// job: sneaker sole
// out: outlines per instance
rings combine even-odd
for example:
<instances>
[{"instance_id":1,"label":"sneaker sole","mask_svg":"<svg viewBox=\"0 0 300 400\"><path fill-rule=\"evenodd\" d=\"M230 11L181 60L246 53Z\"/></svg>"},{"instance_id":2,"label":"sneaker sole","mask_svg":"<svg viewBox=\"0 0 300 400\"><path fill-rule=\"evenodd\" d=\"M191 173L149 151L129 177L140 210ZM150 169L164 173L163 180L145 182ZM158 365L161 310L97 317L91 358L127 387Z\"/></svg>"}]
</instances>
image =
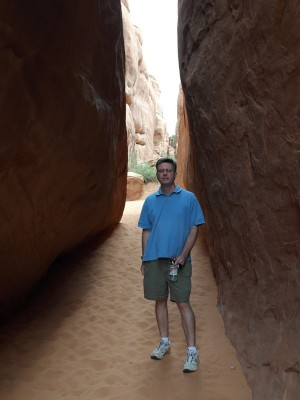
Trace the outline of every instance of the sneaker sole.
<instances>
[{"instance_id":1,"label":"sneaker sole","mask_svg":"<svg viewBox=\"0 0 300 400\"><path fill-rule=\"evenodd\" d=\"M149 356L152 358L150 359L157 360L162 360L163 358L164 357L160 358L156 356L151 356L153 355Z\"/></svg>"},{"instance_id":2,"label":"sneaker sole","mask_svg":"<svg viewBox=\"0 0 300 400\"><path fill-rule=\"evenodd\" d=\"M169 350L160 358L157 356L153 355L149 356L152 358L150 359L157 360L162 360L163 359L165 355L170 353L170 350Z\"/></svg>"},{"instance_id":3,"label":"sneaker sole","mask_svg":"<svg viewBox=\"0 0 300 400\"><path fill-rule=\"evenodd\" d=\"M195 372L199 369L192 370L188 369L183 369L184 374L185 373L190 373Z\"/></svg>"}]
</instances>

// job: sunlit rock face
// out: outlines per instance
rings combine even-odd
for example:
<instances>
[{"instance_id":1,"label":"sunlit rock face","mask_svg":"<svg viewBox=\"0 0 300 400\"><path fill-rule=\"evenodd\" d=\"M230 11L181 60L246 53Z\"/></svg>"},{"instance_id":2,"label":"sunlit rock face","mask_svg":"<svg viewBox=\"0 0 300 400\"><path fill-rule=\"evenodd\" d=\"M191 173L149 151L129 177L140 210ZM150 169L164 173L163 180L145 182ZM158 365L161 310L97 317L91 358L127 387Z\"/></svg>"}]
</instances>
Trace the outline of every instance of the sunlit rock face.
<instances>
[{"instance_id":1,"label":"sunlit rock face","mask_svg":"<svg viewBox=\"0 0 300 400\"><path fill-rule=\"evenodd\" d=\"M42 2L34 0L29 2L2 0L0 7L1 45L0 149L1 155L0 185L1 189L0 238L0 311L2 315L17 304L47 270L49 266L59 255L72 249L92 236L120 221L125 203L127 175L127 144L125 118L124 50L120 1L114 0L69 2L65 0Z\"/></svg>"},{"instance_id":2,"label":"sunlit rock face","mask_svg":"<svg viewBox=\"0 0 300 400\"><path fill-rule=\"evenodd\" d=\"M129 157L136 158L136 162L146 162L157 159L160 154L167 151L168 143L168 136L166 126L160 101L160 90L156 78L148 73L143 54L142 41L142 37L140 29L131 23L129 4L124 0L122 0L122 8L124 36L126 60L126 78L125 82L126 90L126 101L127 105L126 120L128 143L128 149Z\"/></svg>"},{"instance_id":3,"label":"sunlit rock face","mask_svg":"<svg viewBox=\"0 0 300 400\"><path fill-rule=\"evenodd\" d=\"M219 308L224 318L228 335L236 347L239 358L256 400L298 400L300 391L300 320L299 315L300 293L299 214L299 96L300 88L299 59L300 55L299 2L247 1L203 1L179 0L179 63L190 128L191 151L189 164L190 188L198 194L206 214L208 240L214 272L219 288Z\"/></svg>"},{"instance_id":4,"label":"sunlit rock face","mask_svg":"<svg viewBox=\"0 0 300 400\"><path fill-rule=\"evenodd\" d=\"M176 126L177 146L176 156L177 164L177 172L176 183L187 189L190 185L189 174L191 172L189 167L190 161L190 144L189 129L188 116L186 111L185 100L184 94L181 85L179 91L177 102L177 122Z\"/></svg>"},{"instance_id":5,"label":"sunlit rock face","mask_svg":"<svg viewBox=\"0 0 300 400\"><path fill-rule=\"evenodd\" d=\"M144 179L142 175L132 172L128 172L127 177L127 191L126 200L131 201L140 199L143 193L144 187Z\"/></svg>"}]
</instances>

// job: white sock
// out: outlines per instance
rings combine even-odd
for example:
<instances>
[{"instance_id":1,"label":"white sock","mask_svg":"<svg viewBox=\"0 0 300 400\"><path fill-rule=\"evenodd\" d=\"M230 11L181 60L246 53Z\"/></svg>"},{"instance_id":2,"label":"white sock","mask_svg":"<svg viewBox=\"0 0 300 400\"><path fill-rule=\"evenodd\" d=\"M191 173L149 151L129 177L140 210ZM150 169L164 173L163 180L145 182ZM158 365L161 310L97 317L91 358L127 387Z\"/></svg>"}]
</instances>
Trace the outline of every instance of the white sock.
<instances>
[{"instance_id":1,"label":"white sock","mask_svg":"<svg viewBox=\"0 0 300 400\"><path fill-rule=\"evenodd\" d=\"M169 337L161 337L161 341L165 343L169 343Z\"/></svg>"},{"instance_id":2,"label":"white sock","mask_svg":"<svg viewBox=\"0 0 300 400\"><path fill-rule=\"evenodd\" d=\"M197 353L197 348L194 346L189 346L188 349L189 352L193 352Z\"/></svg>"}]
</instances>

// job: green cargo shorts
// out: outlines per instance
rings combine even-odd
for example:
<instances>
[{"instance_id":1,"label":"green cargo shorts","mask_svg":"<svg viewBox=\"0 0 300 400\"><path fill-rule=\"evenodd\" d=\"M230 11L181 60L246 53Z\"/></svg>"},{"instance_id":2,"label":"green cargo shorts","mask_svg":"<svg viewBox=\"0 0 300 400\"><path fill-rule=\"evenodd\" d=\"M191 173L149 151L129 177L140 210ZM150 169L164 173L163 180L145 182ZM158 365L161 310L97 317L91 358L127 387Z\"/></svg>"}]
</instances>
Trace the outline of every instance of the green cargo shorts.
<instances>
[{"instance_id":1,"label":"green cargo shorts","mask_svg":"<svg viewBox=\"0 0 300 400\"><path fill-rule=\"evenodd\" d=\"M143 283L144 287L144 298L150 300L167 300L170 292L170 300L174 302L189 302L191 290L191 285L192 267L191 262L187 261L184 266L178 269L178 280L174 282L168 280L169 264L169 258L162 258L152 261L144 262L144 279Z\"/></svg>"}]
</instances>

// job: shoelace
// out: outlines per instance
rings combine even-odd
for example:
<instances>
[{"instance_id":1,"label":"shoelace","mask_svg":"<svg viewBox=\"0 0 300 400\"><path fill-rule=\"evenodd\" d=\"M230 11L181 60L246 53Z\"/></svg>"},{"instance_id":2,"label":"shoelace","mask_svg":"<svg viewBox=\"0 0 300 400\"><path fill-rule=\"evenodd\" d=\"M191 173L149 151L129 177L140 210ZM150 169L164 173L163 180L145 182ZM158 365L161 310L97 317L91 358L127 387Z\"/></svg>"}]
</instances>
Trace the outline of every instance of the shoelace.
<instances>
[{"instance_id":1,"label":"shoelace","mask_svg":"<svg viewBox=\"0 0 300 400\"><path fill-rule=\"evenodd\" d=\"M196 362L197 360L197 353L195 352L188 352L187 356L186 361L190 363L194 361Z\"/></svg>"},{"instance_id":2,"label":"shoelace","mask_svg":"<svg viewBox=\"0 0 300 400\"><path fill-rule=\"evenodd\" d=\"M160 343L157 348L158 349L163 348L169 346L169 343L161 342Z\"/></svg>"}]
</instances>

